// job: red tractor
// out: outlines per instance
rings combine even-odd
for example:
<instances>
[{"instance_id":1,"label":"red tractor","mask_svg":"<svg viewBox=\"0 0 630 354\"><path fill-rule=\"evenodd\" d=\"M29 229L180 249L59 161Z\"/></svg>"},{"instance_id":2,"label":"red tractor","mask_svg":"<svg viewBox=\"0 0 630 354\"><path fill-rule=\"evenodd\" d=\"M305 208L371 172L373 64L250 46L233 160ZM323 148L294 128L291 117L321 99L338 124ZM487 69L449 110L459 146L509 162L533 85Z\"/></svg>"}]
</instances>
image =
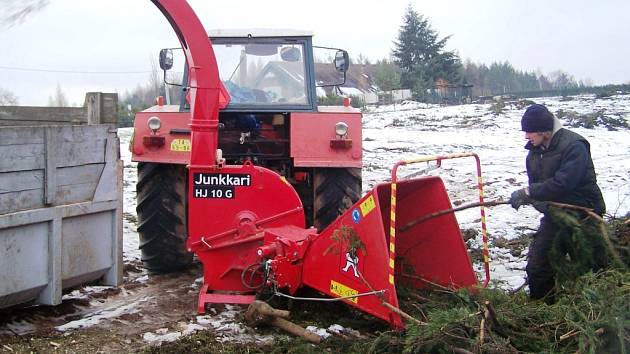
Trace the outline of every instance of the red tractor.
<instances>
[{"instance_id":1,"label":"red tractor","mask_svg":"<svg viewBox=\"0 0 630 354\"><path fill-rule=\"evenodd\" d=\"M393 328L404 329L399 308L396 285L418 288L436 285L458 287L475 287L477 281L454 215L436 213L452 207L442 180L434 175L398 181L396 169L406 164L474 155L435 156L396 162L390 182L380 184L361 197L361 113L351 107L323 107L316 104L315 68L310 35L249 32L245 36L224 32L213 33L210 39L194 12L184 0L153 0L169 21L179 38L186 60L183 96L179 105L159 105L138 113L132 147L134 160L139 162L138 207L139 231L144 262L150 269L166 271L189 265L193 251L204 265L204 282L199 294L199 312L204 312L208 303L251 303L258 294L270 292L277 296L294 297L300 288L309 287L389 322ZM348 67L348 54L338 49L332 60L337 72L345 73ZM168 70L172 64L172 53L165 49L161 54L161 66ZM479 174L480 199L482 182Z\"/></svg>"},{"instance_id":2,"label":"red tractor","mask_svg":"<svg viewBox=\"0 0 630 354\"><path fill-rule=\"evenodd\" d=\"M217 31L209 35L217 60L219 77L225 89L224 106L219 112L218 147L221 151L221 163L227 165L241 165L246 162L272 170L284 178L297 192L303 205L306 217L305 224L321 230L359 199L361 191L362 150L361 145L361 114L359 110L349 107L318 106L316 91L321 85L316 80L311 34L283 32L267 30L247 31ZM138 162L137 209L142 260L147 268L156 271L169 271L188 266L192 260L192 254L186 249L187 231L186 218L188 173L186 167L190 163L191 141L188 71L186 67L180 98L177 105L158 105L136 114L134 125L133 160ZM348 68L348 53L337 49L331 68L343 76ZM163 50L160 54L160 66L166 70L172 68L172 50ZM216 189L214 197L221 199L230 199L229 193Z\"/></svg>"}]
</instances>

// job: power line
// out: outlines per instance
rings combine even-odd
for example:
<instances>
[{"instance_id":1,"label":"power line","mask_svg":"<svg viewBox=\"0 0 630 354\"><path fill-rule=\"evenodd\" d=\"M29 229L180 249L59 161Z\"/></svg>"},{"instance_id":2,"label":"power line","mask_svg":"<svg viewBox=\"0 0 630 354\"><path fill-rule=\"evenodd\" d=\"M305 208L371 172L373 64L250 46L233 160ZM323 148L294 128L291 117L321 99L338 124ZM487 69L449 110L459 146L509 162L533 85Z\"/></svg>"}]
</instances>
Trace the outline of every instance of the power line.
<instances>
[{"instance_id":1,"label":"power line","mask_svg":"<svg viewBox=\"0 0 630 354\"><path fill-rule=\"evenodd\" d=\"M33 72L45 72L54 73L77 74L113 74L117 75L124 74L147 74L152 72L150 71L86 71L64 70L45 69L35 68L12 67L8 66L0 66L0 70L22 71Z\"/></svg>"}]
</instances>

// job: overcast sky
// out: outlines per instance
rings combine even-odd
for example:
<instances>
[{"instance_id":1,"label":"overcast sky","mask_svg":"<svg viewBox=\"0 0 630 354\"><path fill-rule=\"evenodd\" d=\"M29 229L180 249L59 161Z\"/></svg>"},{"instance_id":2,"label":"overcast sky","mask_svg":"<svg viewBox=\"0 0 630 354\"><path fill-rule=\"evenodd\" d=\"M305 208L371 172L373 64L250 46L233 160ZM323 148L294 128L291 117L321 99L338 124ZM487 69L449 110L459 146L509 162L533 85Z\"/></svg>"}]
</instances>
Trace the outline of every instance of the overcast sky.
<instances>
[{"instance_id":1,"label":"overcast sky","mask_svg":"<svg viewBox=\"0 0 630 354\"><path fill-rule=\"evenodd\" d=\"M324 0L313 1L285 0L250 1L240 0L221 1L189 0L206 28L288 28L314 31L316 44L344 48L354 57L360 53L372 60L389 57L407 5L412 4L416 11L426 16L441 37L449 35L448 49L457 51L461 58L483 63L507 60L518 69L547 73L560 69L573 75L577 79L591 79L595 84L630 83L630 20L630 1L624 0L536 0L532 1L488 0L390 0L386 1ZM18 96L21 105L46 105L58 82L72 103L82 104L86 91L122 92L147 81L152 58L156 58L160 48L179 45L170 26L149 0L50 0L50 4L21 23L10 28L0 27L0 87L11 91ZM85 74L10 70L5 67L57 71L108 72L104 74ZM5 0L0 0L0 11Z\"/></svg>"}]
</instances>

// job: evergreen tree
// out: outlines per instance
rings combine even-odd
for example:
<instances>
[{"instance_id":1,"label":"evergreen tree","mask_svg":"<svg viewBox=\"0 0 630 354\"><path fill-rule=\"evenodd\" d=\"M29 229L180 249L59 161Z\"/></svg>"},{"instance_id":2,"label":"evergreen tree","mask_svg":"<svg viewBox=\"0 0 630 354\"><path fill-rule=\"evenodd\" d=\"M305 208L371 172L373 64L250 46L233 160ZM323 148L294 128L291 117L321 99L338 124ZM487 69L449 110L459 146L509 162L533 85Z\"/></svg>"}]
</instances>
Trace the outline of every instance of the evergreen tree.
<instances>
[{"instance_id":1,"label":"evergreen tree","mask_svg":"<svg viewBox=\"0 0 630 354\"><path fill-rule=\"evenodd\" d=\"M422 99L428 89L432 88L438 79L442 79L449 83L459 83L461 79L461 63L457 53L443 50L450 36L438 40L438 33L432 29L428 19L417 13L409 4L403 19L403 24L400 29L393 52L394 61L401 70L401 87L406 88L411 88L416 98Z\"/></svg>"},{"instance_id":2,"label":"evergreen tree","mask_svg":"<svg viewBox=\"0 0 630 354\"><path fill-rule=\"evenodd\" d=\"M376 62L376 69L374 75L374 80L379 89L383 91L390 91L399 88L400 80L400 69L396 65L389 61L385 59Z\"/></svg>"}]
</instances>

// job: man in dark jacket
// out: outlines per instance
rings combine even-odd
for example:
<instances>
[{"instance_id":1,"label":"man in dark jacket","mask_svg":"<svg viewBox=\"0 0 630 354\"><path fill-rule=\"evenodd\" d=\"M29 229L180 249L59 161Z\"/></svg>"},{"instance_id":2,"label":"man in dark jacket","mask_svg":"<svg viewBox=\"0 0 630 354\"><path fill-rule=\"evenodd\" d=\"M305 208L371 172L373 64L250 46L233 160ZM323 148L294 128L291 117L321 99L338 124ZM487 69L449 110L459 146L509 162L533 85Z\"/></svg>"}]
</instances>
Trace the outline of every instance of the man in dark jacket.
<instances>
[{"instance_id":1,"label":"man in dark jacket","mask_svg":"<svg viewBox=\"0 0 630 354\"><path fill-rule=\"evenodd\" d=\"M596 175L590 153L590 146L587 140L578 134L561 127L561 122L543 105L535 104L528 107L521 120L522 129L528 142L525 147L529 152L526 159L526 165L529 182L529 186L513 192L510 199L511 206L517 209L524 204L532 204L544 214L539 227L529 248L528 261L526 269L531 299L541 299L551 292L554 286L554 274L548 258L555 241L556 247L570 241L567 230L562 230L556 226L548 212L547 201L576 205L592 209L601 216L605 211L605 204L596 180ZM558 250L563 254L567 252L566 248ZM603 250L593 250L597 252L603 252Z\"/></svg>"}]
</instances>

